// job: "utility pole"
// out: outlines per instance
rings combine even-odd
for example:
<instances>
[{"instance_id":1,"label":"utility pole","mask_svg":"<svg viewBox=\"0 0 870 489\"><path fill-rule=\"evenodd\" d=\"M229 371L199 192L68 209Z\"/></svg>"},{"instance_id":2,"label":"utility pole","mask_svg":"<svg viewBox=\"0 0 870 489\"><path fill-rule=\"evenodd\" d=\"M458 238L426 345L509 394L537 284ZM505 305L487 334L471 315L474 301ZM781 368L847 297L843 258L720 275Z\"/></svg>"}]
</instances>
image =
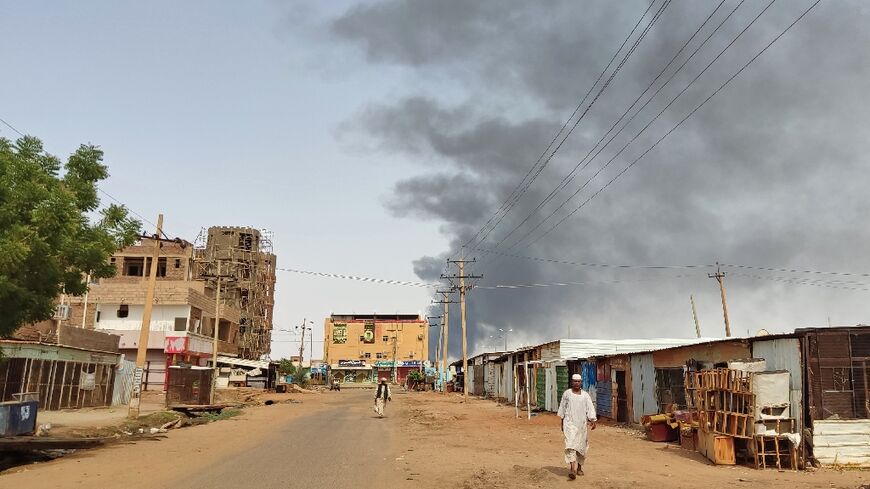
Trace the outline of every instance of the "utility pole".
<instances>
[{"instance_id":1,"label":"utility pole","mask_svg":"<svg viewBox=\"0 0 870 489\"><path fill-rule=\"evenodd\" d=\"M150 323L153 306L159 256L161 243L160 238L162 232L163 214L159 214L154 239L154 247L151 260L151 265L140 332L133 383L133 390L128 410L128 417L132 419L138 419L140 410L142 376L145 364L150 330Z\"/></svg>"},{"instance_id":2,"label":"utility pole","mask_svg":"<svg viewBox=\"0 0 870 489\"><path fill-rule=\"evenodd\" d=\"M724 321L725 325L726 337L730 337L731 336L729 319L728 315L726 297L726 293L725 289L724 282L725 273L720 270L718 262L717 263L717 272L714 274L708 274L708 278L715 278L719 285L723 311Z\"/></svg>"},{"instance_id":3,"label":"utility pole","mask_svg":"<svg viewBox=\"0 0 870 489\"><path fill-rule=\"evenodd\" d=\"M459 291L460 297L460 310L461 318L462 340L463 372L464 379L463 382L463 396L465 401L467 401L468 393L468 376L467 337L466 308L466 295L471 286L466 286L466 278L482 278L482 275L465 275L465 264L470 261L463 259L457 260L448 260L448 263L455 263L458 267L458 275L443 277L450 279L459 279L458 287L454 287ZM476 261L472 258L471 262Z\"/></svg>"},{"instance_id":4,"label":"utility pole","mask_svg":"<svg viewBox=\"0 0 870 489\"><path fill-rule=\"evenodd\" d=\"M299 359L299 367L302 367L304 348L304 339L307 321L307 318L304 318L301 327L301 335Z\"/></svg>"},{"instance_id":5,"label":"utility pole","mask_svg":"<svg viewBox=\"0 0 870 489\"><path fill-rule=\"evenodd\" d=\"M217 260L217 278L216 285L215 308L215 318L213 332L213 350L212 354L213 372L211 395L210 403L214 404L215 400L217 379L219 375L219 370L217 360L219 335L220 317L221 285L221 276L222 260Z\"/></svg>"},{"instance_id":6,"label":"utility pole","mask_svg":"<svg viewBox=\"0 0 870 489\"><path fill-rule=\"evenodd\" d=\"M442 349L443 359L442 372L443 376L442 381L442 392L447 393L446 388L447 374L449 370L448 363L449 318L449 303L455 303L455 301L449 301L450 290L440 290L436 292L442 294L442 300L434 302L432 303L442 303L444 308L442 328L443 344Z\"/></svg>"},{"instance_id":7,"label":"utility pole","mask_svg":"<svg viewBox=\"0 0 870 489\"><path fill-rule=\"evenodd\" d=\"M690 295L690 299L695 326L696 330L696 335L699 339L701 336L699 321L697 315L696 308L693 297L694 296Z\"/></svg>"}]
</instances>

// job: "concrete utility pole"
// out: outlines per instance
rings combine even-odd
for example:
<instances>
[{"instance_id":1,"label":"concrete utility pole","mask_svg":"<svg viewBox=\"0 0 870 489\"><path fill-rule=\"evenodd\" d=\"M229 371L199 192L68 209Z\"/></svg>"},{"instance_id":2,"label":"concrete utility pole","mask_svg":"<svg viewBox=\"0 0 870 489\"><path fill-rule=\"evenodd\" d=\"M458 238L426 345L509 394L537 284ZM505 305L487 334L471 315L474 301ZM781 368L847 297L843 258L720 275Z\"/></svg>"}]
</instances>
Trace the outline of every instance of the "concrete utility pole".
<instances>
[{"instance_id":1,"label":"concrete utility pole","mask_svg":"<svg viewBox=\"0 0 870 489\"><path fill-rule=\"evenodd\" d=\"M213 332L213 350L212 354L213 372L212 387L210 397L210 403L214 404L216 395L216 386L219 375L219 371L217 359L218 353L218 346L219 336L221 297L222 261L218 259L217 266L216 297L215 298L215 318Z\"/></svg>"},{"instance_id":2,"label":"concrete utility pole","mask_svg":"<svg viewBox=\"0 0 870 489\"><path fill-rule=\"evenodd\" d=\"M690 299L695 326L696 330L696 335L699 339L701 336L700 328L695 305L694 300L692 295L690 295Z\"/></svg>"},{"instance_id":3,"label":"concrete utility pole","mask_svg":"<svg viewBox=\"0 0 870 489\"><path fill-rule=\"evenodd\" d=\"M463 372L463 399L467 401L468 391L467 333L466 314L466 293L472 286L466 286L466 278L482 278L482 275L465 275L465 265L469 260L462 259L458 260L448 260L448 263L455 263L458 267L458 275L447 276L441 278L455 279L459 279L458 287L454 287L460 292L460 310L461 318L462 340ZM476 261L472 258L471 262Z\"/></svg>"},{"instance_id":4,"label":"concrete utility pole","mask_svg":"<svg viewBox=\"0 0 870 489\"><path fill-rule=\"evenodd\" d=\"M133 383L133 390L128 410L128 418L135 419L139 418L141 395L141 388L143 372L146 360L150 329L150 323L153 306L160 249L161 244L160 237L162 233L163 214L159 214L154 239L154 247L152 255L148 286L146 292L142 321L140 332Z\"/></svg>"},{"instance_id":5,"label":"concrete utility pole","mask_svg":"<svg viewBox=\"0 0 870 489\"><path fill-rule=\"evenodd\" d=\"M720 290L721 299L723 310L724 321L725 325L726 337L731 337L730 325L727 308L726 295L725 289L724 282L725 273L719 269L719 265L717 262L717 272L714 274L708 274L708 278L715 278L719 284Z\"/></svg>"}]
</instances>

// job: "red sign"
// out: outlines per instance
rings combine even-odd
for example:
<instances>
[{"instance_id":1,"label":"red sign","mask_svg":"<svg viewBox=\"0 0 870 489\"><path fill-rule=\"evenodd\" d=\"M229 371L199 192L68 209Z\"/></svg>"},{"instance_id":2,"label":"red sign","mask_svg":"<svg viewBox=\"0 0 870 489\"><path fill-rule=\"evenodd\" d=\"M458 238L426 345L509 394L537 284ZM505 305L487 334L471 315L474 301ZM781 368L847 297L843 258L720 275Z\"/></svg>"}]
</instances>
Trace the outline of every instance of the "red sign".
<instances>
[{"instance_id":1,"label":"red sign","mask_svg":"<svg viewBox=\"0 0 870 489\"><path fill-rule=\"evenodd\" d=\"M165 339L165 353L183 353L187 352L188 348L188 337L171 337L167 336Z\"/></svg>"}]
</instances>

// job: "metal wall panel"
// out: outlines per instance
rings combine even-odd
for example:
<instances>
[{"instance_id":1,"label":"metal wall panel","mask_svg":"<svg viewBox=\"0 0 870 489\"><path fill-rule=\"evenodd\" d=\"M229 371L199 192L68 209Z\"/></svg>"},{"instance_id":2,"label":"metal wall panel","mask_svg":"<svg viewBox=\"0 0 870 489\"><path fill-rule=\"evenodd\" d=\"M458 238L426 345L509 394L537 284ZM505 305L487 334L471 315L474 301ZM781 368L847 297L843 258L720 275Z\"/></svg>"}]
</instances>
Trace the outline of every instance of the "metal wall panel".
<instances>
[{"instance_id":1,"label":"metal wall panel","mask_svg":"<svg viewBox=\"0 0 870 489\"><path fill-rule=\"evenodd\" d=\"M766 370L770 371L779 370L787 370L790 374L790 405L789 416L795 418L799 427L803 426L802 421L802 388L803 382L801 360L801 346L798 338L785 338L780 339L756 341L752 343L752 358L763 358L766 362Z\"/></svg>"},{"instance_id":2,"label":"metal wall panel","mask_svg":"<svg viewBox=\"0 0 870 489\"><path fill-rule=\"evenodd\" d=\"M852 464L870 468L870 420L816 420L813 424L813 453L816 459L824 465L845 464Z\"/></svg>"},{"instance_id":3,"label":"metal wall panel","mask_svg":"<svg viewBox=\"0 0 870 489\"><path fill-rule=\"evenodd\" d=\"M631 355L632 395L632 401L633 409L632 418L634 422L640 423L642 415L653 414L657 414L658 408L655 397L655 375L653 358L652 354Z\"/></svg>"}]
</instances>

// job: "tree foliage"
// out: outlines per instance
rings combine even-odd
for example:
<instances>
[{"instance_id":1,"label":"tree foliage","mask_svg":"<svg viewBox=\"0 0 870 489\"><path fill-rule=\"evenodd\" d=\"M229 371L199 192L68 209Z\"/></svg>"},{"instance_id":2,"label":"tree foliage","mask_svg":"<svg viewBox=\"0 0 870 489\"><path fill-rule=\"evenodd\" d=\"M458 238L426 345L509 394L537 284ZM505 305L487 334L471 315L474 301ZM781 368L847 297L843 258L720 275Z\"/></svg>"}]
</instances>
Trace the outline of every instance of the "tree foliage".
<instances>
[{"instance_id":1,"label":"tree foliage","mask_svg":"<svg viewBox=\"0 0 870 489\"><path fill-rule=\"evenodd\" d=\"M49 319L53 314L55 298L62 292L73 295L82 295L87 291L86 274L96 278L106 278L114 275L116 267L108 262L108 257L120 248L132 244L140 233L141 223L129 217L125 207L113 205L100 209L96 185L109 176L107 168L102 162L104 152L94 145L81 145L63 165L57 157L45 153L42 142L35 137L25 136L14 142L0 138L0 313L0 337L6 337L23 324Z\"/></svg>"}]
</instances>

